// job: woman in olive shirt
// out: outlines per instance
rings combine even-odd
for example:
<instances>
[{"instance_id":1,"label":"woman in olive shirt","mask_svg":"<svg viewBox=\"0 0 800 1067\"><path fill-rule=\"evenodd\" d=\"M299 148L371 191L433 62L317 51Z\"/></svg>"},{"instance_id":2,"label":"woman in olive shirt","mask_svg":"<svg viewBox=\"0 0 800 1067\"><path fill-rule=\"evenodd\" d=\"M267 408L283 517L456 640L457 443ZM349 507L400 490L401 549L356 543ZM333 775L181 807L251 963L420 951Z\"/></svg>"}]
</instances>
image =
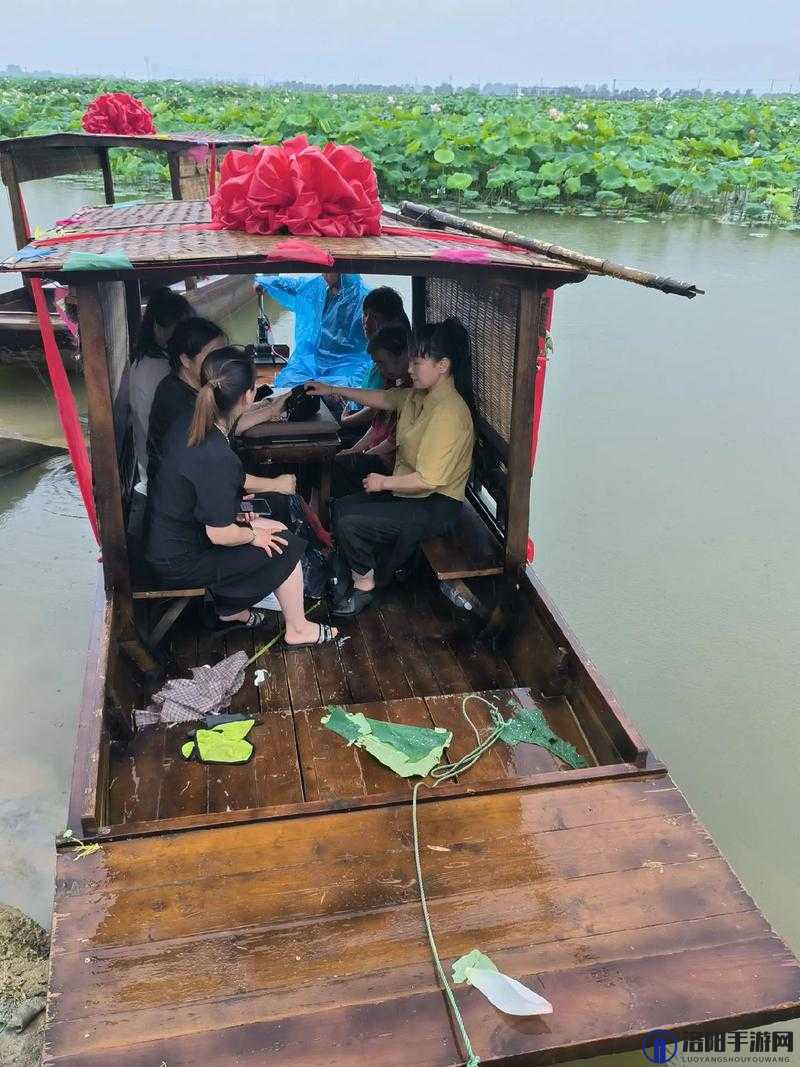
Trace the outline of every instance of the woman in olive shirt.
<instances>
[{"instance_id":1,"label":"woman in olive shirt","mask_svg":"<svg viewBox=\"0 0 800 1067\"><path fill-rule=\"evenodd\" d=\"M458 319L450 318L439 324L426 327L418 340L416 353L408 365L413 388L386 390L345 389L318 382L307 383L307 391L321 396L333 393L377 409L398 411L397 452L393 474L370 473L363 479L364 492L336 501L334 509L334 532L337 544L352 572L353 590L332 607L335 615L357 615L374 597L376 565L388 580L403 565L421 540L447 531L459 516L471 467L474 438L472 407L472 384L468 334Z\"/></svg>"}]
</instances>

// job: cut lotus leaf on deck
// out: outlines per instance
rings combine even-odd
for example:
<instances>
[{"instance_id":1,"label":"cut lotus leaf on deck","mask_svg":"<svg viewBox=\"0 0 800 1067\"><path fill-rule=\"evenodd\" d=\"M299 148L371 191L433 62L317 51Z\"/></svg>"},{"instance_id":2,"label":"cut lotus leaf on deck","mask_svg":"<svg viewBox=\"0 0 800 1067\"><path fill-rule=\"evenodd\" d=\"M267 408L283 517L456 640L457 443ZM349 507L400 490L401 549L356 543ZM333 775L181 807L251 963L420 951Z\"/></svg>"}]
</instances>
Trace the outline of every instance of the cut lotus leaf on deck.
<instances>
[{"instance_id":1,"label":"cut lotus leaf on deck","mask_svg":"<svg viewBox=\"0 0 800 1067\"><path fill-rule=\"evenodd\" d=\"M515 979L501 973L492 960L475 948L452 963L452 979L454 984L470 984L479 990L495 1007L507 1014L526 1016L552 1013L553 1009L549 1002Z\"/></svg>"},{"instance_id":2,"label":"cut lotus leaf on deck","mask_svg":"<svg viewBox=\"0 0 800 1067\"><path fill-rule=\"evenodd\" d=\"M543 714L539 708L518 706L513 715L501 728L499 734L500 739L512 745L524 742L538 745L546 749L573 768L586 767L586 760L578 754L573 746L556 735L546 721Z\"/></svg>"},{"instance_id":3,"label":"cut lotus leaf on deck","mask_svg":"<svg viewBox=\"0 0 800 1067\"><path fill-rule=\"evenodd\" d=\"M452 739L452 734L443 728L428 728L388 722L366 718L362 713L348 713L340 706L330 706L320 722L352 744L364 749L402 777L425 776L441 760L443 752Z\"/></svg>"}]
</instances>

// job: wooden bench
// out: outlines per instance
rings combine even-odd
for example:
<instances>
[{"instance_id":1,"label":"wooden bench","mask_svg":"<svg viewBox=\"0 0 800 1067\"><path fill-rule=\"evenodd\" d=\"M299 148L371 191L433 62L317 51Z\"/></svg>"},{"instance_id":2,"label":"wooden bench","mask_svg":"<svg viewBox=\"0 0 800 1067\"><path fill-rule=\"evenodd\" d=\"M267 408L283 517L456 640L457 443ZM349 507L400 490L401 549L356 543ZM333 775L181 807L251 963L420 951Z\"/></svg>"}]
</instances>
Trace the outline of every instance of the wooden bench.
<instances>
[{"instance_id":1,"label":"wooden bench","mask_svg":"<svg viewBox=\"0 0 800 1067\"><path fill-rule=\"evenodd\" d=\"M470 503L466 501L453 532L425 540L422 544L422 550L428 562L439 580L450 580L502 574L503 570L502 548L498 541Z\"/></svg>"},{"instance_id":2,"label":"wooden bench","mask_svg":"<svg viewBox=\"0 0 800 1067\"><path fill-rule=\"evenodd\" d=\"M204 587L196 588L152 590L148 589L134 590L132 599L141 601L164 600L170 601L154 626L146 633L145 640L148 646L153 650L160 643L188 605L191 599L204 596L206 591Z\"/></svg>"}]
</instances>

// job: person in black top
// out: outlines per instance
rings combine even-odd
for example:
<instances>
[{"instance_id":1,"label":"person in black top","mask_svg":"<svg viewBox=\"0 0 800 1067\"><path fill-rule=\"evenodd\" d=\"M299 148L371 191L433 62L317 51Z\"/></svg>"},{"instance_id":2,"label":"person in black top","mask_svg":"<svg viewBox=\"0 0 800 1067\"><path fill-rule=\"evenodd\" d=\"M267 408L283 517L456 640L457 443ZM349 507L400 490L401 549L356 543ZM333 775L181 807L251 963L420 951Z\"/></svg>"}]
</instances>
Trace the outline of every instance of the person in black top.
<instances>
[{"instance_id":1,"label":"person in black top","mask_svg":"<svg viewBox=\"0 0 800 1067\"><path fill-rule=\"evenodd\" d=\"M230 447L227 436L232 423L253 402L255 373L252 357L239 348L227 346L209 353L203 364L198 392L191 420L179 415L164 437L157 475L151 488L146 558L166 587L205 586L213 597L222 629L260 626L265 613L253 607L274 590L284 616L286 648L308 647L335 639L337 630L305 619L301 560L306 542L289 532L282 523L262 518L245 519L241 512L242 492L262 491L271 480L245 476L240 461Z\"/></svg>"},{"instance_id":2,"label":"person in black top","mask_svg":"<svg viewBox=\"0 0 800 1067\"><path fill-rule=\"evenodd\" d=\"M164 438L169 429L181 415L191 417L200 385L201 368L207 355L227 344L227 338L223 330L212 321L199 317L192 317L178 324L169 340L167 350L171 371L158 385L151 409L147 444L148 460L148 480L155 478ZM291 493L295 491L295 478L291 474L268 480L274 492ZM261 421L254 413L264 405L253 405L247 412L248 424ZM269 412L264 412L263 418L269 417Z\"/></svg>"}]
</instances>

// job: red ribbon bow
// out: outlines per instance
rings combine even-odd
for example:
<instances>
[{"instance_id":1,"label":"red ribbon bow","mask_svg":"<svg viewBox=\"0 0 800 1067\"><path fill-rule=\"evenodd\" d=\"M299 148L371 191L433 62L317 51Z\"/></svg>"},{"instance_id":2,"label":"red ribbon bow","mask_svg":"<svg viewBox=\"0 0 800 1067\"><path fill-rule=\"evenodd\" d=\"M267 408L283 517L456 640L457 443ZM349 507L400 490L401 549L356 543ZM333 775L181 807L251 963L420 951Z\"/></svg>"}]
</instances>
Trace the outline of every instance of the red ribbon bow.
<instances>
[{"instance_id":1,"label":"red ribbon bow","mask_svg":"<svg viewBox=\"0 0 800 1067\"><path fill-rule=\"evenodd\" d=\"M151 112L138 100L126 92L115 92L100 95L88 105L81 122L83 130L88 133L100 134L143 135L156 133Z\"/></svg>"},{"instance_id":2,"label":"red ribbon bow","mask_svg":"<svg viewBox=\"0 0 800 1067\"><path fill-rule=\"evenodd\" d=\"M225 228L266 235L281 232L309 236L354 237L379 234L382 208L378 195L377 181L372 163L353 146L328 143L322 148L310 144L303 134L278 145L256 146L248 152L233 150L226 155L222 163L218 190L210 199L212 218Z\"/></svg>"}]
</instances>

